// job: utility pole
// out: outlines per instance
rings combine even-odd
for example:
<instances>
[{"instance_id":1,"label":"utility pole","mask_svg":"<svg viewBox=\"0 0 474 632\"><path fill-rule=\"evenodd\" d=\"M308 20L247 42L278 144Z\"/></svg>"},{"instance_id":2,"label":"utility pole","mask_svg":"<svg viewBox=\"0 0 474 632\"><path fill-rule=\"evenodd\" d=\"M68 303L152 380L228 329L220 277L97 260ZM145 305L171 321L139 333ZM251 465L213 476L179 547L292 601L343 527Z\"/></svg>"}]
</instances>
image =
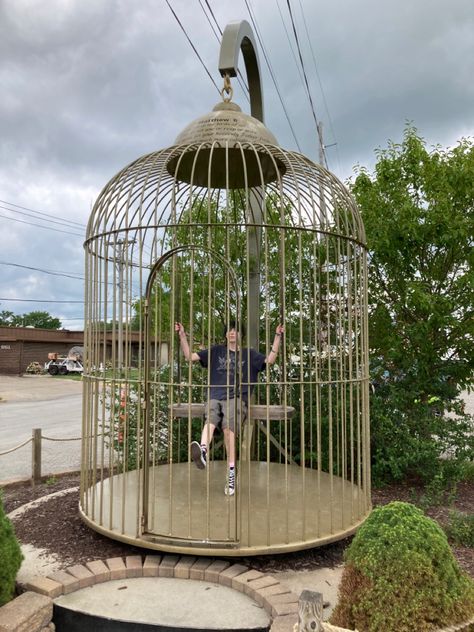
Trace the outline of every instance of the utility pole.
<instances>
[{"instance_id":1,"label":"utility pole","mask_svg":"<svg viewBox=\"0 0 474 632\"><path fill-rule=\"evenodd\" d=\"M319 164L322 166L327 168L327 161L325 155L325 146L323 140L322 122L320 121L317 125L317 130L319 142Z\"/></svg>"},{"instance_id":2,"label":"utility pole","mask_svg":"<svg viewBox=\"0 0 474 632\"><path fill-rule=\"evenodd\" d=\"M337 145L337 142L326 145L323 140L323 135L322 122L320 121L317 125L317 129L319 144L319 164L327 169L328 167L325 151L327 148L332 147Z\"/></svg>"},{"instance_id":3,"label":"utility pole","mask_svg":"<svg viewBox=\"0 0 474 632\"><path fill-rule=\"evenodd\" d=\"M124 251L126 246L135 243L135 240L122 239L124 240L117 240L115 247L118 248L118 257L116 251L116 262L117 270L119 295L118 324L118 328L117 332L118 336L117 346L118 345L117 353L118 367L121 371L123 367L123 342L124 344L123 335L123 308L124 286L124 268L128 261L124 261Z\"/></svg>"}]
</instances>

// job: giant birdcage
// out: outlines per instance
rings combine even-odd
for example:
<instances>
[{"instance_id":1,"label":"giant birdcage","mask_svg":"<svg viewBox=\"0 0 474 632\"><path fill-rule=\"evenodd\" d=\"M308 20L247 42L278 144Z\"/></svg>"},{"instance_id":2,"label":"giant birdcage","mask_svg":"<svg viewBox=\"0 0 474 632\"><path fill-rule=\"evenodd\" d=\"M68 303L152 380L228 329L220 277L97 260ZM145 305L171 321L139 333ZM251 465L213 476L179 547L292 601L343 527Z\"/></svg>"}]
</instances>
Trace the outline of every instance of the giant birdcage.
<instances>
[{"instance_id":1,"label":"giant birdcage","mask_svg":"<svg viewBox=\"0 0 474 632\"><path fill-rule=\"evenodd\" d=\"M219 68L225 79L222 102L209 114L188 125L172 147L141 157L118 173L103 189L90 216L86 242L86 305L82 469L80 511L83 519L93 528L113 538L149 548L199 554L238 555L290 551L317 546L349 535L364 520L370 509L366 247L363 225L353 199L336 177L301 154L283 150L264 125L258 64L251 28L246 22L229 24L224 33ZM210 368L186 359L174 323L182 323L192 355L223 341L223 327L235 319L239 337L233 370L225 386L238 395L225 401L241 423L234 435L236 484L234 496L223 493L229 465L219 430L209 448L206 468L197 469L191 457L190 443L197 440L210 413L209 390L213 379ZM246 115L231 100L230 76L235 76L239 51L243 53L249 82L252 116ZM252 347L268 360L253 383L243 369ZM236 404L246 381L248 412ZM280 346L273 352L276 327L285 327Z\"/></svg>"}]
</instances>

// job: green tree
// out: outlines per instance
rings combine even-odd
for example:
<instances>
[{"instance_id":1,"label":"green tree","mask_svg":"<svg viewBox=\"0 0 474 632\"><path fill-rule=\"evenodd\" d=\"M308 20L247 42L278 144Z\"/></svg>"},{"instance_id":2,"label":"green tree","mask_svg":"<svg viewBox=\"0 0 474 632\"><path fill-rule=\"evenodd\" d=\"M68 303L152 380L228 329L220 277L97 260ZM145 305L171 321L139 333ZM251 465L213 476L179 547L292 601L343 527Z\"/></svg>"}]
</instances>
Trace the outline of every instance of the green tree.
<instances>
[{"instance_id":1,"label":"green tree","mask_svg":"<svg viewBox=\"0 0 474 632\"><path fill-rule=\"evenodd\" d=\"M190 296L188 289L193 286L193 308L199 331L194 332L202 343L208 345L207 334L211 331L211 340L215 340L215 330L220 331L231 304L231 316L235 317L235 305L229 297L233 289L225 270L209 251L219 254L229 262L236 277L241 300L241 314L245 317L247 310L247 277L252 266L248 252L250 238L245 227L245 195L241 190L229 191L228 198L222 200L217 193L210 200L196 198L191 206L181 209L176 229L165 233L160 244L161 253L178 246L184 247L191 245L196 249L166 263L160 272L159 291L163 297L157 296L157 286L153 287L150 304L153 321L157 313L161 314L160 330L173 334L173 320L184 319L190 310ZM316 282L317 270L332 257L337 256L329 239L315 247L313 233L288 229L285 234L285 268L283 272L280 263L282 252L280 224L294 228L293 207L288 203L283 209L275 197L270 194L265 199L265 227L261 232L260 275L260 292L262 297L271 297L265 309L271 323L275 325L279 322L280 276L285 275L285 302L295 307L295 313L286 313L287 339L291 339L291 327L298 329L297 307L305 315L312 310L312 290ZM133 304L134 313L130 329L138 329L143 313L143 297ZM174 314L170 314L171 306L170 291L173 286L176 292ZM303 327L305 340L310 339L309 326ZM260 338L265 339L264 322L262 318ZM213 304L213 315L208 314L209 304ZM332 284L337 283L336 274L333 273Z\"/></svg>"},{"instance_id":2,"label":"green tree","mask_svg":"<svg viewBox=\"0 0 474 632\"><path fill-rule=\"evenodd\" d=\"M464 138L452 149L433 148L430 152L414 127L407 127L402 144L389 143L387 148L378 150L374 174L359 167L351 187L362 213L370 253L369 283L370 329L369 334L375 390L371 410L373 471L377 479L400 478L414 472L430 477L437 473L440 455L448 449L461 459L473 454L473 446L467 435L470 420L462 413L461 390L472 386L474 359L474 278L472 270L474 255L474 143ZM443 416L446 411L454 412L454 418L448 420Z\"/></svg>"},{"instance_id":3,"label":"green tree","mask_svg":"<svg viewBox=\"0 0 474 632\"><path fill-rule=\"evenodd\" d=\"M0 326L14 326L13 323L15 316L13 312L5 310L0 311Z\"/></svg>"},{"instance_id":4,"label":"green tree","mask_svg":"<svg viewBox=\"0 0 474 632\"><path fill-rule=\"evenodd\" d=\"M23 315L22 318L23 326L33 326L37 328L52 329L59 329L61 326L61 320L52 316L48 312L44 311L34 311Z\"/></svg>"},{"instance_id":5,"label":"green tree","mask_svg":"<svg viewBox=\"0 0 474 632\"><path fill-rule=\"evenodd\" d=\"M59 319L52 316L46 311L34 311L20 315L15 314L12 312L4 310L0 312L0 326L6 326L19 327L32 326L37 328L52 329L59 329L62 323Z\"/></svg>"}]
</instances>

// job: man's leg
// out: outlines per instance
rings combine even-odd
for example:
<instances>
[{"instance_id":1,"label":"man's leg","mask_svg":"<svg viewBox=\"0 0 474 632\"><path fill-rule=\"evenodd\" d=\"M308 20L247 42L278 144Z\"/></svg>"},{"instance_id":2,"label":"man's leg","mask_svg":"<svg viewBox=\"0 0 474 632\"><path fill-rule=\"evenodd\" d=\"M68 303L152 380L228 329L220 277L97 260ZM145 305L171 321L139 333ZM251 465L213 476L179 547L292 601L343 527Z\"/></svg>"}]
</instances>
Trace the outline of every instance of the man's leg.
<instances>
[{"instance_id":1,"label":"man's leg","mask_svg":"<svg viewBox=\"0 0 474 632\"><path fill-rule=\"evenodd\" d=\"M207 451L211 442L213 438L214 432L217 426L210 422L206 422L203 429L201 437L200 445L205 447Z\"/></svg>"},{"instance_id":2,"label":"man's leg","mask_svg":"<svg viewBox=\"0 0 474 632\"><path fill-rule=\"evenodd\" d=\"M207 464L207 455L209 447L213 437L214 432L219 421L220 413L220 403L215 400L210 400L207 405L207 409L205 423L201 436L201 442L193 441L190 446L191 457L198 469L204 469Z\"/></svg>"},{"instance_id":3,"label":"man's leg","mask_svg":"<svg viewBox=\"0 0 474 632\"><path fill-rule=\"evenodd\" d=\"M227 427L224 430L224 439L226 451L228 466L235 466L235 435L234 431Z\"/></svg>"},{"instance_id":4,"label":"man's leg","mask_svg":"<svg viewBox=\"0 0 474 632\"><path fill-rule=\"evenodd\" d=\"M235 441L236 433L239 434L241 421L245 420L246 414L246 406L244 402L238 398L236 399L230 399L222 403L222 411L223 415L222 428L223 429L228 465L231 467L235 466L235 458L236 452Z\"/></svg>"},{"instance_id":5,"label":"man's leg","mask_svg":"<svg viewBox=\"0 0 474 632\"><path fill-rule=\"evenodd\" d=\"M228 466L227 471L227 475L225 489L225 494L232 496L235 492L235 432L228 427L223 429L227 458L227 462Z\"/></svg>"},{"instance_id":6,"label":"man's leg","mask_svg":"<svg viewBox=\"0 0 474 632\"><path fill-rule=\"evenodd\" d=\"M245 419L246 413L246 406L240 399L227 401L224 406L225 412L223 422L223 426L224 438L226 449L228 468L227 480L224 492L228 495L234 495L235 491L235 481L236 477L235 470L235 462L236 448L235 446L236 436L235 432L240 430L240 426L241 418Z\"/></svg>"}]
</instances>

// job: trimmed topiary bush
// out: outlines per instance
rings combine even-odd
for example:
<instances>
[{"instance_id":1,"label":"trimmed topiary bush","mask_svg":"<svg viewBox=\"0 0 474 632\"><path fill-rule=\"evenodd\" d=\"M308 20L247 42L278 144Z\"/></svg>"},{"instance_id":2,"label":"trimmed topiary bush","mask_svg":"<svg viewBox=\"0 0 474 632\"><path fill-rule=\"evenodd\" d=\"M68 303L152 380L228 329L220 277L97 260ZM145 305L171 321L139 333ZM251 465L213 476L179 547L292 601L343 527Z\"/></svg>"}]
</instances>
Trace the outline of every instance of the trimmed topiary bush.
<instances>
[{"instance_id":1,"label":"trimmed topiary bush","mask_svg":"<svg viewBox=\"0 0 474 632\"><path fill-rule=\"evenodd\" d=\"M365 632L426 632L468 620L474 615L474 583L459 567L453 555L444 532L434 521L424 515L422 511L411 504L400 502L393 502L385 506L375 509L358 532L346 553L346 565L341 579L338 602L330 620L335 625Z\"/></svg>"},{"instance_id":2,"label":"trimmed topiary bush","mask_svg":"<svg viewBox=\"0 0 474 632\"><path fill-rule=\"evenodd\" d=\"M0 607L9 601L13 596L15 588L15 580L23 558L20 547L15 535L11 522L5 514L3 504L2 496L0 491Z\"/></svg>"}]
</instances>

